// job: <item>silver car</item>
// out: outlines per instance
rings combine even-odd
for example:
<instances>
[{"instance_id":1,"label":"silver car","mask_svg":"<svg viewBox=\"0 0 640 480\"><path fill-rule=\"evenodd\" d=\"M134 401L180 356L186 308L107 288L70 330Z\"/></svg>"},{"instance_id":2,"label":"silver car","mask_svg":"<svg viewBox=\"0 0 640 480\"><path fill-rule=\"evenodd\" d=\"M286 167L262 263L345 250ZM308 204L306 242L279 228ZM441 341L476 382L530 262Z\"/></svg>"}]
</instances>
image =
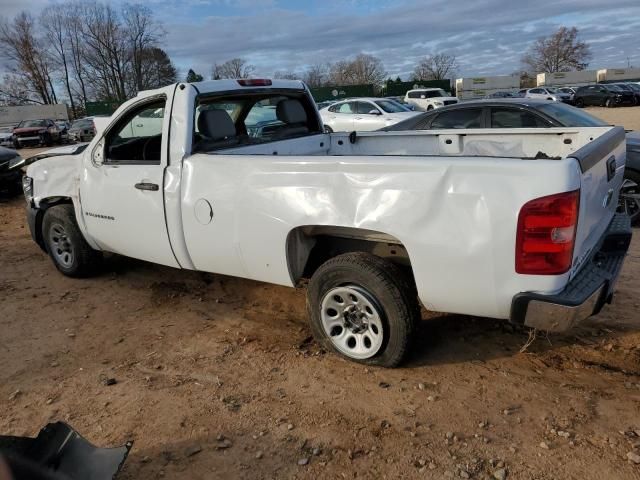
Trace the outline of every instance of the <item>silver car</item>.
<instances>
[{"instance_id":1,"label":"silver car","mask_svg":"<svg viewBox=\"0 0 640 480\"><path fill-rule=\"evenodd\" d=\"M572 103L572 97L570 94L562 92L558 89L553 87L535 87L527 90L525 94L525 98L533 98L544 99L561 102L568 103Z\"/></svg>"}]
</instances>

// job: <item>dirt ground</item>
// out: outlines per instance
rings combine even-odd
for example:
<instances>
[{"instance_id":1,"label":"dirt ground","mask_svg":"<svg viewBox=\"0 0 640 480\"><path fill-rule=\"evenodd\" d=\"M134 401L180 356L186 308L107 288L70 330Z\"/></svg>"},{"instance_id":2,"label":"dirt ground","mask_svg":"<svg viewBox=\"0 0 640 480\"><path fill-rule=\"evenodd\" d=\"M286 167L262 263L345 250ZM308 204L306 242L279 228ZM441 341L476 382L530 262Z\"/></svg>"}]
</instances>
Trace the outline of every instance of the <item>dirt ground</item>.
<instances>
[{"instance_id":1,"label":"dirt ground","mask_svg":"<svg viewBox=\"0 0 640 480\"><path fill-rule=\"evenodd\" d=\"M640 466L627 459L628 452L640 453L640 307L640 237L635 237L612 303L601 314L568 335L538 336L523 353L528 333L495 320L425 312L412 359L400 370L368 368L320 351L310 337L304 310L304 291L222 276L182 271L116 256L108 257L102 275L81 281L62 276L29 237L22 198L0 204L0 434L35 435L48 421L65 420L96 445L113 446L135 441L120 479L385 478L640 479Z\"/></svg>"},{"instance_id":2,"label":"dirt ground","mask_svg":"<svg viewBox=\"0 0 640 480\"><path fill-rule=\"evenodd\" d=\"M610 123L623 126L628 130L640 130L640 106L638 107L622 107L610 109L602 107L591 107L585 108L586 111Z\"/></svg>"}]
</instances>

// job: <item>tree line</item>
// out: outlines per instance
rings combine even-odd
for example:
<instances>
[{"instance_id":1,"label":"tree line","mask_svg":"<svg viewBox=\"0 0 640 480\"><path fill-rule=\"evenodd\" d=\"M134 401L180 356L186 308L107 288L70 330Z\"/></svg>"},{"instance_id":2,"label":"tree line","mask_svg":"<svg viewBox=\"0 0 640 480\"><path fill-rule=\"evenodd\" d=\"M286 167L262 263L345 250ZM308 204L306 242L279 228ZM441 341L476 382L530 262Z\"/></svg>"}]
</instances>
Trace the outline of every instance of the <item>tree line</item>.
<instances>
[{"instance_id":1,"label":"tree line","mask_svg":"<svg viewBox=\"0 0 640 480\"><path fill-rule=\"evenodd\" d=\"M163 30L162 25L156 21L149 8L140 4L126 4L116 7L109 3L70 1L48 5L37 17L24 11L12 19L0 22L0 54L6 58L8 70L0 84L0 99L6 104L22 104L26 103L47 104L58 103L62 95L68 100L73 111L83 111L88 101L94 100L120 102L132 97L140 90L155 88L177 81L177 70L159 43Z\"/></svg>"},{"instance_id":2,"label":"tree line","mask_svg":"<svg viewBox=\"0 0 640 480\"><path fill-rule=\"evenodd\" d=\"M150 9L141 4L113 4L106 2L85 2L70 0L65 2L50 4L37 16L24 12L11 19L0 22L0 54L7 62L7 72L0 83L0 102L11 105L30 103L49 104L58 103L63 96L76 114L83 112L88 101L123 102L141 90L158 88L180 80L195 82L205 80L204 76L190 69L185 78L179 78L178 71L160 44L164 31L163 25L156 20ZM522 56L521 78L528 82L535 82L535 73L586 69L591 55L589 45L579 40L577 28L562 27L549 36L537 39ZM266 75L274 78L299 79L311 87L336 86L365 84L382 85L387 75L382 59L370 54L360 53L348 59L309 65L304 70L279 70ZM446 53L438 53L419 58L407 81L440 80L454 78L460 68L456 56ZM256 66L241 57L214 63L207 77L213 79L261 77Z\"/></svg>"}]
</instances>

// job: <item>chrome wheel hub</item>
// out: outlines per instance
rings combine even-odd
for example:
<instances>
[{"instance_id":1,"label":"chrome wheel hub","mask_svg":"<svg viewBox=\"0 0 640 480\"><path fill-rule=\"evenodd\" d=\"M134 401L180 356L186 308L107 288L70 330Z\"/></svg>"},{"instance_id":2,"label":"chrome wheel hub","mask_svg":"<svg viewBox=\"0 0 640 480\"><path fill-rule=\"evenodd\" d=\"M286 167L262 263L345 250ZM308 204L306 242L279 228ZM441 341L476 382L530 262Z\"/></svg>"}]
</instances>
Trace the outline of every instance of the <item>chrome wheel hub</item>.
<instances>
[{"instance_id":1,"label":"chrome wheel hub","mask_svg":"<svg viewBox=\"0 0 640 480\"><path fill-rule=\"evenodd\" d=\"M345 355L355 359L366 359L375 355L381 348L383 341L383 334L382 311L369 293L361 287L353 285L347 285L334 288L327 292L321 302L321 320L325 332L335 348Z\"/></svg>"},{"instance_id":2,"label":"chrome wheel hub","mask_svg":"<svg viewBox=\"0 0 640 480\"><path fill-rule=\"evenodd\" d=\"M67 268L72 266L74 259L74 250L64 227L59 224L53 224L49 233L49 244L51 253L60 264Z\"/></svg>"}]
</instances>

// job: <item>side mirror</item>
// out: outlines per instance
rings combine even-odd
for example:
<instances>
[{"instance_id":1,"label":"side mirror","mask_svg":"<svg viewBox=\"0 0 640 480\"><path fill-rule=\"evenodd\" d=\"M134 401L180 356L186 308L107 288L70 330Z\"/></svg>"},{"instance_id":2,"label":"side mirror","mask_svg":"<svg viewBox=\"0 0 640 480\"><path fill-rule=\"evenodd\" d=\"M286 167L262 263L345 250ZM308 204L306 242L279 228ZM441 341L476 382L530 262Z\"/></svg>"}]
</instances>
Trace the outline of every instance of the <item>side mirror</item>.
<instances>
[{"instance_id":1,"label":"side mirror","mask_svg":"<svg viewBox=\"0 0 640 480\"><path fill-rule=\"evenodd\" d=\"M96 166L101 166L104 162L104 139L101 139L98 143L94 148L92 152L92 163Z\"/></svg>"},{"instance_id":2,"label":"side mirror","mask_svg":"<svg viewBox=\"0 0 640 480\"><path fill-rule=\"evenodd\" d=\"M368 114L373 115L381 115L381 112L375 109L373 109L369 111Z\"/></svg>"}]
</instances>

